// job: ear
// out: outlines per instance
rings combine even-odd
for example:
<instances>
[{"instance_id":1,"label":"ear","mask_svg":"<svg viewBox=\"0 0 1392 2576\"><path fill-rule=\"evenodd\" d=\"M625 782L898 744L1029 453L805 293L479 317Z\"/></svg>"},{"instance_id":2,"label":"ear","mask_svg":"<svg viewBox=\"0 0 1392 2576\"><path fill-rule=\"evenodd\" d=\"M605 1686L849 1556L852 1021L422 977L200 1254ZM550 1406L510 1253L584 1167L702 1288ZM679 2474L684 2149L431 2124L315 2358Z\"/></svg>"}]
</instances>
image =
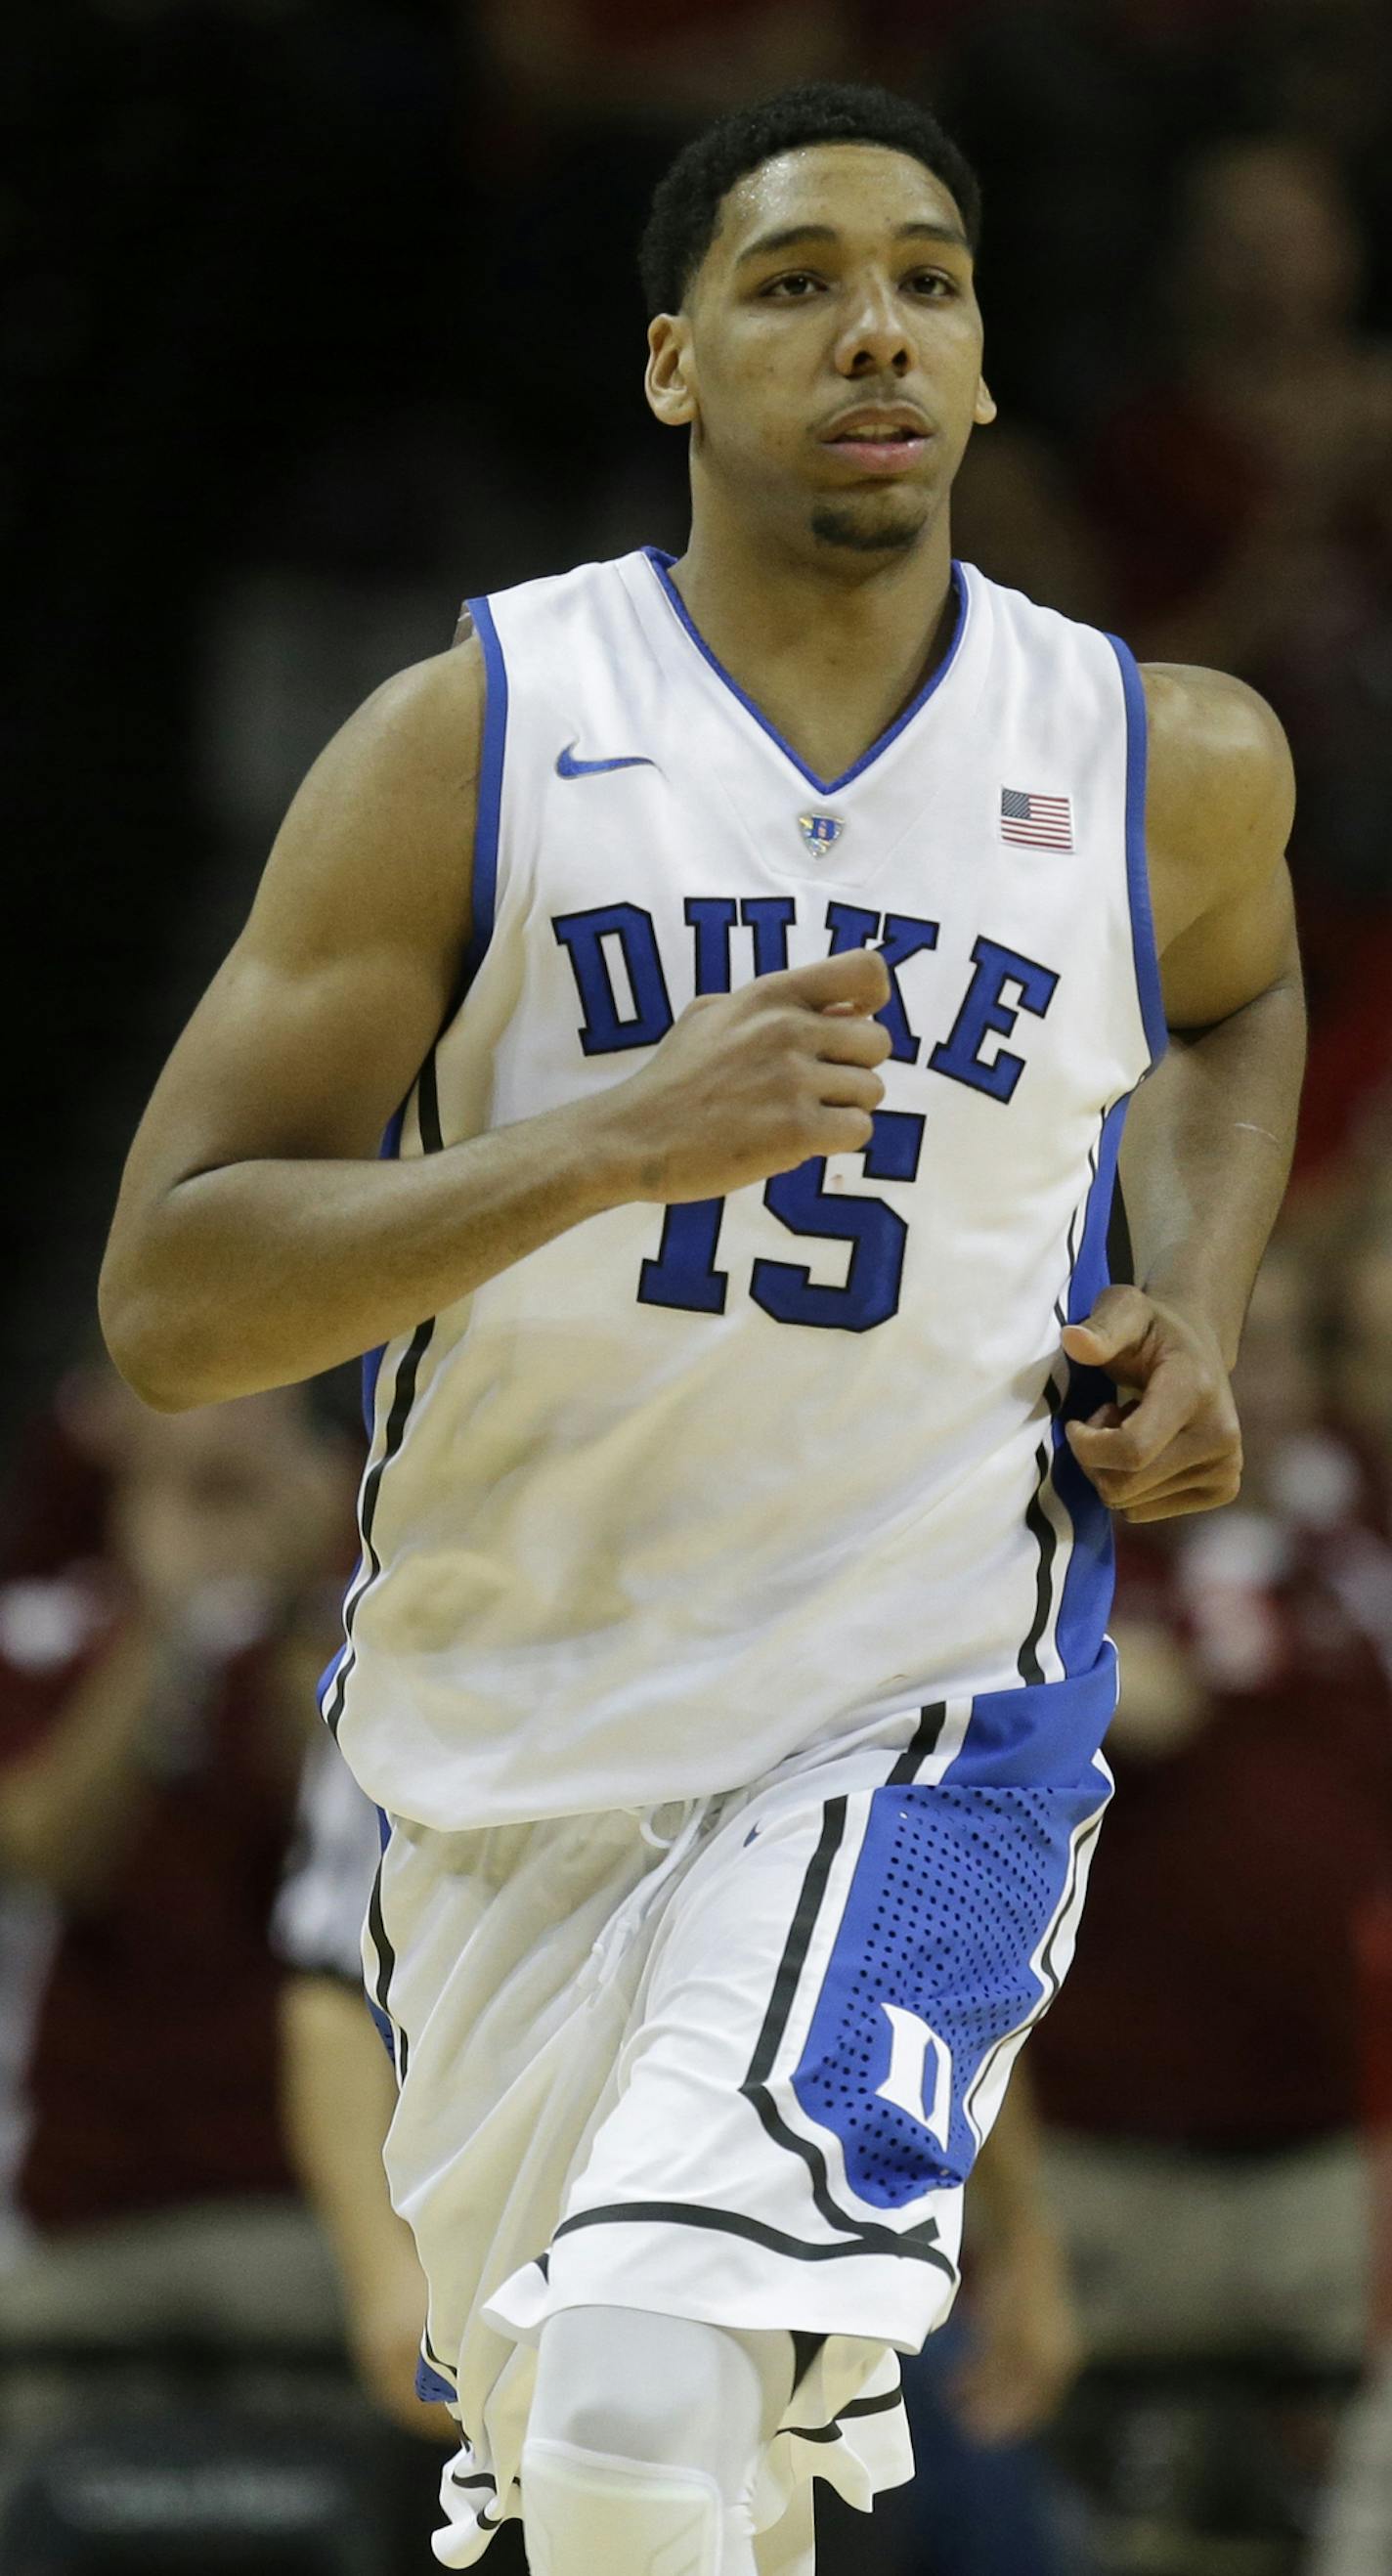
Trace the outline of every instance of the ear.
<instances>
[{"instance_id":1,"label":"ear","mask_svg":"<svg viewBox=\"0 0 1392 2576\"><path fill-rule=\"evenodd\" d=\"M659 314L653 318L648 327L649 357L645 377L645 389L650 408L663 425L680 426L694 422L698 411L689 320L683 315Z\"/></svg>"},{"instance_id":2,"label":"ear","mask_svg":"<svg viewBox=\"0 0 1392 2576\"><path fill-rule=\"evenodd\" d=\"M997 418L997 406L983 377L979 380L973 416L975 425L980 426L988 425Z\"/></svg>"}]
</instances>

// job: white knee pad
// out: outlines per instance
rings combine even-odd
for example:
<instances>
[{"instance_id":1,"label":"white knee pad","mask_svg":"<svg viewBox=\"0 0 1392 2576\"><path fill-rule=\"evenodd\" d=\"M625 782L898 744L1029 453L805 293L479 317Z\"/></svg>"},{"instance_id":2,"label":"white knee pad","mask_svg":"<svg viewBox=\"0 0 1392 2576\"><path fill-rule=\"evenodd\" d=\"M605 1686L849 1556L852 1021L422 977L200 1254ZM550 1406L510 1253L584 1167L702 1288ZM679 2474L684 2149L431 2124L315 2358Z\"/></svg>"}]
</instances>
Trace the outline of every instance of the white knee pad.
<instances>
[{"instance_id":1,"label":"white knee pad","mask_svg":"<svg viewBox=\"0 0 1392 2576\"><path fill-rule=\"evenodd\" d=\"M522 2507L527 2556L534 2576L721 2576L724 2504L716 2479L701 2470L643 2463L549 2439L528 2438L522 2460Z\"/></svg>"}]
</instances>

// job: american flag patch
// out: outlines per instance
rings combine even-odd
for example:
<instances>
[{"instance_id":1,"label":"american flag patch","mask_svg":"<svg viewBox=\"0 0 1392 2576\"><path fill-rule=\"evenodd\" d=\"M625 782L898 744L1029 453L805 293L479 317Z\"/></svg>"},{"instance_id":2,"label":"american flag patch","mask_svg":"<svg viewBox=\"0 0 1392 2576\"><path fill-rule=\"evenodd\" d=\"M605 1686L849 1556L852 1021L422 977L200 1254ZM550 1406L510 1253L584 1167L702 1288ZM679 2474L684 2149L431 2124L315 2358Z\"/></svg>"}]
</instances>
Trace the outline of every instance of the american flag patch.
<instances>
[{"instance_id":1,"label":"american flag patch","mask_svg":"<svg viewBox=\"0 0 1392 2576\"><path fill-rule=\"evenodd\" d=\"M1072 851L1071 800L1067 797L1049 796L1002 788L1000 808L1001 838L1007 842L1066 851Z\"/></svg>"}]
</instances>

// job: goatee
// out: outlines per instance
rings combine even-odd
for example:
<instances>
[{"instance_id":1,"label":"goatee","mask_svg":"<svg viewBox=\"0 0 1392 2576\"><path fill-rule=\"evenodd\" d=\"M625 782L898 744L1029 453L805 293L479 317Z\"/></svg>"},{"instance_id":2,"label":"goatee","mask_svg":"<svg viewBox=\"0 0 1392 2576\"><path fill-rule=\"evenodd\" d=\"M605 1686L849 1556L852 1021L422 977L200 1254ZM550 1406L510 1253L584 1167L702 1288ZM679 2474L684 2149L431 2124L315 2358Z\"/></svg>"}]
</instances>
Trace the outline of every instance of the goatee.
<instances>
[{"instance_id":1,"label":"goatee","mask_svg":"<svg viewBox=\"0 0 1392 2576\"><path fill-rule=\"evenodd\" d=\"M910 550L922 534L922 523L901 522L897 524L874 526L856 512L821 503L813 512L811 527L814 537L822 543L847 551L866 553L890 553Z\"/></svg>"}]
</instances>

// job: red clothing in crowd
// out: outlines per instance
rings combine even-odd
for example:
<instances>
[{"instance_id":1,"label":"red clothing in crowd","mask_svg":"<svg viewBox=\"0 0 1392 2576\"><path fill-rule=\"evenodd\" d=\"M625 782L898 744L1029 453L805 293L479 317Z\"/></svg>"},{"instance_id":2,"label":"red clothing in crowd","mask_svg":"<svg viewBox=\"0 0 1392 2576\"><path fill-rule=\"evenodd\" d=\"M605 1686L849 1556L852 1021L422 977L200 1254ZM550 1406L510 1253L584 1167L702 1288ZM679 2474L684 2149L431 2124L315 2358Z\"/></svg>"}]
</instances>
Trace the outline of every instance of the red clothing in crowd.
<instances>
[{"instance_id":1,"label":"red clothing in crowd","mask_svg":"<svg viewBox=\"0 0 1392 2576\"><path fill-rule=\"evenodd\" d=\"M119 1857L91 1903L59 1911L37 1981L27 2048L20 2050L24 2147L15 2186L19 2215L48 2230L219 2196L291 2191L277 2115L275 1969L265 1932L292 1825L295 1775L267 1644L246 1635L210 1652L189 1702L153 1742L136 1817L112 1819ZM11 1582L0 1593L0 1792L56 1726L71 1692L109 1650L120 1616L98 1569Z\"/></svg>"},{"instance_id":2,"label":"red clothing in crowd","mask_svg":"<svg viewBox=\"0 0 1392 2576\"><path fill-rule=\"evenodd\" d=\"M1099 1842L1077 1958L1062 1996L1032 2042L1031 2059L1046 2116L1072 2130L1222 2151L1286 2146L1356 2125L1362 2106L1364 2053L1356 1963L1362 1928L1392 1893L1392 1701L1387 1662L1392 1606L1392 1555L1368 1528L1273 1523L1239 1509L1165 1539L1148 1530L1123 1531L1116 1621L1163 1621L1196 1658L1209 1712L1177 1750L1127 1753L1122 1726L1113 1758L1118 1790Z\"/></svg>"}]
</instances>

